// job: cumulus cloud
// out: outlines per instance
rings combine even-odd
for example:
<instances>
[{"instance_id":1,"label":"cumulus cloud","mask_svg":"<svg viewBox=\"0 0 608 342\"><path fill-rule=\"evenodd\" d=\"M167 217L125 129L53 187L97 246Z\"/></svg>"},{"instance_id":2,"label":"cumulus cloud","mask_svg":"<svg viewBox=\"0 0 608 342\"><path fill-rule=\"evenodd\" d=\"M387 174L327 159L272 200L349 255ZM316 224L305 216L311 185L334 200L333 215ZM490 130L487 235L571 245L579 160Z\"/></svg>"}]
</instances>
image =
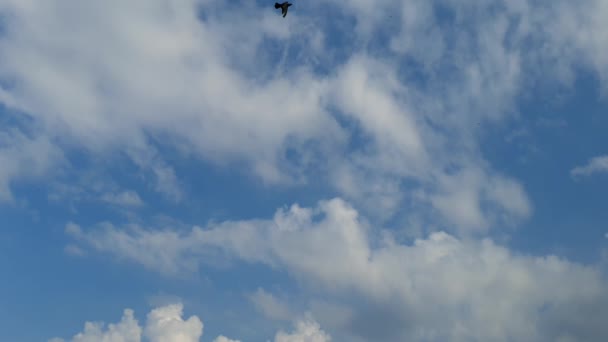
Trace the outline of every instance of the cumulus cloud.
<instances>
[{"instance_id":1,"label":"cumulus cloud","mask_svg":"<svg viewBox=\"0 0 608 342\"><path fill-rule=\"evenodd\" d=\"M608 155L604 156L598 156L591 159L589 161L586 165L576 167L570 171L571 176L577 178L575 177L589 176L593 174L600 173L604 173L608 172Z\"/></svg>"},{"instance_id":2,"label":"cumulus cloud","mask_svg":"<svg viewBox=\"0 0 608 342\"><path fill-rule=\"evenodd\" d=\"M297 205L279 210L271 220L229 221L204 228L195 227L188 233L174 233L170 239L165 238L169 233L145 229L125 230L113 227L80 231L73 235L86 247L143 264L159 271L185 264L190 265L211 264L206 256L234 258L250 263L259 263L284 270L303 285L323 292L331 298L342 298L349 293L353 300L346 303L350 313L335 328L344 333L367 340L399 341L404 340L503 340L508 339L548 341L569 337L596 340L608 337L608 331L602 321L608 318L608 310L602 309L602 303L608 303L608 284L597 269L567 261L554 256L537 257L517 254L489 240L459 239L446 233L438 232L410 244L398 243L395 239L378 237L376 232L356 210L340 199L321 202L316 208L304 208ZM592 320L581 319L580 313L594 313ZM161 246L153 243L162 239Z\"/></svg>"},{"instance_id":3,"label":"cumulus cloud","mask_svg":"<svg viewBox=\"0 0 608 342\"><path fill-rule=\"evenodd\" d=\"M203 324L199 318L194 315L186 320L182 320L183 309L183 305L177 304L154 309L148 314L146 327L144 331L146 337L152 342L198 342L203 333Z\"/></svg>"},{"instance_id":4,"label":"cumulus cloud","mask_svg":"<svg viewBox=\"0 0 608 342\"><path fill-rule=\"evenodd\" d=\"M148 315L145 327L141 327L134 317L134 311L130 309L125 309L121 321L116 324L108 324L107 329L101 322L86 322L84 331L75 335L69 342L139 342L143 341L152 342L199 342L203 334L203 322L196 316L192 316L186 320L183 319L183 304L171 304L153 309ZM296 330L292 333L278 331L275 337L275 342L329 342L332 338L322 330L317 322L309 315L303 320L295 322ZM229 338L221 334L212 341L217 342L241 342ZM66 342L60 338L53 338L47 342Z\"/></svg>"},{"instance_id":5,"label":"cumulus cloud","mask_svg":"<svg viewBox=\"0 0 608 342\"><path fill-rule=\"evenodd\" d=\"M130 309L125 309L121 321L115 324L108 324L107 329L102 322L85 322L84 331L74 335L70 342L97 342L101 341L106 342L141 342L142 330L138 322L134 317L134 311ZM49 341L63 341L63 339L55 338Z\"/></svg>"},{"instance_id":6,"label":"cumulus cloud","mask_svg":"<svg viewBox=\"0 0 608 342\"><path fill-rule=\"evenodd\" d=\"M275 342L331 342L331 337L321 329L318 323L308 317L307 319L296 322L296 330L292 333L288 333L281 331L277 332L275 336Z\"/></svg>"},{"instance_id":7,"label":"cumulus cloud","mask_svg":"<svg viewBox=\"0 0 608 342\"><path fill-rule=\"evenodd\" d=\"M123 316L120 322L116 324L108 324L108 327L104 329L104 323L86 322L84 331L75 335L70 341L73 342L98 342L102 341L107 342L140 342L144 336L148 342L198 342L203 333L203 325L198 317L192 316L186 320L182 319L183 311L183 304L172 304L154 309L148 314L146 326L142 328L134 317L134 311L130 309L125 309ZM61 339L54 339L61 341Z\"/></svg>"}]
</instances>

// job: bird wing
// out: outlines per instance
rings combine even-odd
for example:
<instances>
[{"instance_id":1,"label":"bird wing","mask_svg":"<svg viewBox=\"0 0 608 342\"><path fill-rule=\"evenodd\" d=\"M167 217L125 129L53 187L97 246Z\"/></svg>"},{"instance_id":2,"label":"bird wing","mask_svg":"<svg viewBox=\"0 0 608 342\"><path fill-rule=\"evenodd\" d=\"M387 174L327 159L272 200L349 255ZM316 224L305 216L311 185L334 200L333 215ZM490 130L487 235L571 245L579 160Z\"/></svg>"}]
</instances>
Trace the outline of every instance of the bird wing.
<instances>
[{"instance_id":1,"label":"bird wing","mask_svg":"<svg viewBox=\"0 0 608 342\"><path fill-rule=\"evenodd\" d=\"M288 6L284 6L282 9L283 18L284 17L285 17L288 11Z\"/></svg>"}]
</instances>

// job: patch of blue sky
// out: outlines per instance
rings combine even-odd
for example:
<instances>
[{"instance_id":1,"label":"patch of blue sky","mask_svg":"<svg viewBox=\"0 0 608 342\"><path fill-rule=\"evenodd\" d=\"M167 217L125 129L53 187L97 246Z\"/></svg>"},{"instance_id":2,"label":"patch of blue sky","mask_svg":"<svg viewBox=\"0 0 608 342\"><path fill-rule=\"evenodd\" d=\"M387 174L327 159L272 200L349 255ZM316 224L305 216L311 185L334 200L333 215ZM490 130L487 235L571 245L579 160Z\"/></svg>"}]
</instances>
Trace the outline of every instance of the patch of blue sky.
<instances>
[{"instance_id":1,"label":"patch of blue sky","mask_svg":"<svg viewBox=\"0 0 608 342\"><path fill-rule=\"evenodd\" d=\"M602 248L606 246L606 240L601 238L606 229L604 223L608 218L608 205L604 199L608 183L606 175L599 174L574 180L569 173L574 167L586 164L590 158L608 152L608 138L605 134L608 118L605 114L608 107L598 92L597 79L591 75L578 72L576 81L557 105L554 99L554 93L548 93L543 89L529 89L531 96L521 96L519 100L519 117L506 125L485 125L481 146L484 155L496 169L514 177L522 183L534 206L532 217L524 222L514 231L510 245L517 250L538 255L552 253L581 262L597 262Z\"/></svg>"}]
</instances>

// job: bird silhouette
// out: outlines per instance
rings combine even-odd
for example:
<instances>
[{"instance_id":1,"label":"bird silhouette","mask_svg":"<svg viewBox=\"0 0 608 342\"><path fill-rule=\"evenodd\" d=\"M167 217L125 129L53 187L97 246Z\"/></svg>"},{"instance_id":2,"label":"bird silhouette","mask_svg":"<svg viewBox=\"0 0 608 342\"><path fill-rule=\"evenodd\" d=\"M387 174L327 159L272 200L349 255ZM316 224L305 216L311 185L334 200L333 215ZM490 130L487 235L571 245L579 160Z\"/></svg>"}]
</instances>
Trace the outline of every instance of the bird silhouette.
<instances>
[{"instance_id":1,"label":"bird silhouette","mask_svg":"<svg viewBox=\"0 0 608 342\"><path fill-rule=\"evenodd\" d=\"M286 1L280 4L278 3L275 3L275 9L277 9L281 8L282 10L282 15L284 18L287 14L289 5L290 6L292 6L292 4Z\"/></svg>"}]
</instances>

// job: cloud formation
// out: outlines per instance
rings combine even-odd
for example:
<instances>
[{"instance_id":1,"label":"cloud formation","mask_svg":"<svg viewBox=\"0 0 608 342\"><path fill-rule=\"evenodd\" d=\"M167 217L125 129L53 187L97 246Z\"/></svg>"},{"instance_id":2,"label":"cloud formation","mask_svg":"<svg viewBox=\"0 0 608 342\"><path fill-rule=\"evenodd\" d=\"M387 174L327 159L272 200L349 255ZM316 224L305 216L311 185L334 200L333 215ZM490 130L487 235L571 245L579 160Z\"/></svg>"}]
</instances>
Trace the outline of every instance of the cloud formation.
<instances>
[{"instance_id":1,"label":"cloud formation","mask_svg":"<svg viewBox=\"0 0 608 342\"><path fill-rule=\"evenodd\" d=\"M0 167L0 203L14 200L10 187L11 182L43 178L49 174L57 174L56 168L62 166L64 159L63 152L47 137L43 135L33 136L29 136L18 130L2 127L0 131Z\"/></svg>"},{"instance_id":2,"label":"cloud formation","mask_svg":"<svg viewBox=\"0 0 608 342\"><path fill-rule=\"evenodd\" d=\"M132 191L125 191L118 193L106 193L101 197L102 201L119 206L126 207L138 207L144 204L143 203L140 197L136 192Z\"/></svg>"},{"instance_id":3,"label":"cloud formation","mask_svg":"<svg viewBox=\"0 0 608 342\"><path fill-rule=\"evenodd\" d=\"M597 173L604 173L608 172L608 155L603 156L598 156L591 159L589 161L586 165L573 168L570 173L574 178L585 176L590 176Z\"/></svg>"},{"instance_id":4,"label":"cloud formation","mask_svg":"<svg viewBox=\"0 0 608 342\"><path fill-rule=\"evenodd\" d=\"M9 0L0 9L6 29L0 37L1 102L18 113L26 113L50 141L61 140L61 149L84 148L92 154L123 151L145 172L157 191L179 202L185 196L178 174L153 146L160 141L184 156L223 166L243 165L262 181L274 185L301 185L319 179L370 214L387 221L403 207L422 208L417 213L422 219L453 228L460 233L481 232L529 217L533 211L523 187L515 179L499 173L484 161L477 144L480 120L498 122L514 112L518 96L532 84L558 79L567 85L575 66L580 64L604 76L608 58L601 52L607 31L601 16L607 9L601 1L591 1L582 9L562 0L548 6L529 1L476 3L469 1L379 1L370 15L369 5L357 0L313 2L302 8L287 22L268 9L247 2L234 12L232 5L190 0L174 4L162 0L76 4L66 0L55 0L38 9L29 2ZM349 29L337 29L334 24L355 28L356 40L340 39ZM2 175L0 183L8 184L19 172ZM314 11L340 6L341 11ZM388 11L396 15L386 22Z\"/></svg>"},{"instance_id":5,"label":"cloud formation","mask_svg":"<svg viewBox=\"0 0 608 342\"><path fill-rule=\"evenodd\" d=\"M602 309L608 302L608 283L598 269L570 262L554 256L537 257L515 254L487 239L480 240L460 239L440 231L410 244L398 243L389 232L377 233L355 209L341 199L320 202L316 208L303 208L297 205L279 210L271 220L229 221L203 228L195 227L189 232L161 231L138 228L129 230L108 226L86 230L70 229L71 235L85 247L138 263L161 272L187 266L183 271L194 271L201 265L211 266L218 255L251 263L259 263L283 270L309 289L322 289L323 293L336 300L350 294L346 304L349 313L338 326L327 325L340 333L368 340L398 341L403 340L506 340L510 338L521 340L550 341L566 338L600 340L608 336L608 331L602 321L608 318L608 310ZM276 313L277 306L269 307L266 297L266 309ZM162 246L153 242L163 240ZM582 319L591 315L595 319Z\"/></svg>"},{"instance_id":6,"label":"cloud formation","mask_svg":"<svg viewBox=\"0 0 608 342\"><path fill-rule=\"evenodd\" d=\"M321 329L318 323L309 318L296 322L296 329L293 333L289 333L282 331L277 332L275 336L275 342L329 342L332 340L330 336Z\"/></svg>"},{"instance_id":7,"label":"cloud formation","mask_svg":"<svg viewBox=\"0 0 608 342\"><path fill-rule=\"evenodd\" d=\"M203 322L196 316L192 316L186 320L183 319L183 304L173 304L156 308L148 313L146 326L142 328L134 317L134 311L130 309L125 309L121 321L115 324L108 324L107 329L102 322L86 322L83 332L74 335L70 342L139 342L143 341L150 342L199 342L203 334ZM295 325L295 331L291 333L280 331L275 336L274 342L328 342L332 340L309 315L305 320L297 321ZM214 342L241 342L221 335L212 340ZM67 342L60 338L53 338L48 342Z\"/></svg>"},{"instance_id":8,"label":"cloud formation","mask_svg":"<svg viewBox=\"0 0 608 342\"><path fill-rule=\"evenodd\" d=\"M586 67L604 80L608 74L608 56L603 52L608 36L604 17L608 7L601 0L591 0L578 7L569 1L537 2L410 1L384 0L371 5L359 0L313 2L294 13L289 23L254 3L239 4L241 11L234 11L233 5L190 0L174 4L163 0L77 4L67 0L50 1L38 9L31 1L6 0L0 7L4 31L0 35L0 101L21 121L32 122L38 129L33 141L41 141L51 153L1 153L0 158L11 167L0 174L0 197L11 198L10 184L30 169L21 159L30 155L37 177L50 176L64 149L83 148L93 154L124 151L148 176L158 192L178 202L185 196L177 174L152 145L160 141L189 158L193 156L218 165L244 165L267 184L300 184L320 180L376 217L388 220L402 207L413 206L423 220L451 227L462 233L479 232L530 217L533 208L518 181L496 172L481 156L477 140L480 121L500 121L515 111L518 96L538 84L571 84L577 67ZM353 28L357 35L351 40L341 38L350 29L337 30L333 23ZM8 143L21 147L18 129Z\"/></svg>"},{"instance_id":9,"label":"cloud formation","mask_svg":"<svg viewBox=\"0 0 608 342\"><path fill-rule=\"evenodd\" d=\"M85 322L84 331L73 336L70 342L97 342L101 341L108 342L140 342L142 335L142 329L139 325L138 321L134 318L134 314L133 310L125 309L121 321L115 324L108 324L107 329L102 322ZM65 342L63 339L55 338L49 341L52 342Z\"/></svg>"},{"instance_id":10,"label":"cloud formation","mask_svg":"<svg viewBox=\"0 0 608 342\"><path fill-rule=\"evenodd\" d=\"M286 303L277 298L272 294L267 292L261 288L258 288L258 290L249 296L249 300L253 303L257 310L263 314L266 317L277 320L289 320L294 316Z\"/></svg>"}]
</instances>

